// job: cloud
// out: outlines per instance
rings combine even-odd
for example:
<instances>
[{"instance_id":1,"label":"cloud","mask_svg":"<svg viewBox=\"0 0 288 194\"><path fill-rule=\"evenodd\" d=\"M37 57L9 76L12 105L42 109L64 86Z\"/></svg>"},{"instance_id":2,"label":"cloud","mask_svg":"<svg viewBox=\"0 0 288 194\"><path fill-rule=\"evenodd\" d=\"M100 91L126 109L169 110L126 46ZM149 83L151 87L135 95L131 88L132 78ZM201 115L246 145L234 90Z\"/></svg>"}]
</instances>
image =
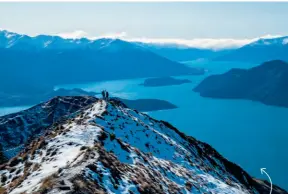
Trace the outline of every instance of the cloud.
<instances>
[{"instance_id":1,"label":"cloud","mask_svg":"<svg viewBox=\"0 0 288 194\"><path fill-rule=\"evenodd\" d=\"M254 40L248 39L224 39L226 38L218 39L207 38L193 39L157 39L141 38L137 38L135 39L126 39L129 41L134 41L147 43L164 44L175 44L180 46L184 46L196 48L207 49L219 50L224 49L238 48L244 45L252 42Z\"/></svg>"},{"instance_id":2,"label":"cloud","mask_svg":"<svg viewBox=\"0 0 288 194\"><path fill-rule=\"evenodd\" d=\"M124 39L127 35L127 33L125 32L121 32L117 33L111 33L105 34L99 37L101 37L104 38L102 37L107 38L120 38Z\"/></svg>"},{"instance_id":3,"label":"cloud","mask_svg":"<svg viewBox=\"0 0 288 194\"><path fill-rule=\"evenodd\" d=\"M283 35L274 35L268 34L263 36L262 36L259 38L265 39L269 39L276 38L283 37Z\"/></svg>"},{"instance_id":4,"label":"cloud","mask_svg":"<svg viewBox=\"0 0 288 194\"><path fill-rule=\"evenodd\" d=\"M266 35L249 39L241 39L221 38L218 39L214 38L206 38L186 39L169 39L141 38L127 39L125 40L129 41L159 44L172 44L182 46L197 48L218 50L229 49L238 48L250 43L251 43L260 39L268 39L282 37L284 36L280 35L272 35L268 34Z\"/></svg>"},{"instance_id":5,"label":"cloud","mask_svg":"<svg viewBox=\"0 0 288 194\"><path fill-rule=\"evenodd\" d=\"M170 44L177 45L180 47L189 47L205 49L209 49L218 50L238 48L247 44L251 43L260 39L267 39L281 37L281 35L273 35L269 34L255 38L245 39L220 38L219 39L213 38L201 38L189 39L167 38L149 38L145 37L139 38L134 38L128 37L127 33L123 32L109 33L98 36L91 36L87 33L78 29L77 31L69 33L64 33L56 34L64 38L71 38L75 39L84 37L93 40L101 38L119 38L131 42L141 42L146 43L161 44L165 45Z\"/></svg>"},{"instance_id":6,"label":"cloud","mask_svg":"<svg viewBox=\"0 0 288 194\"><path fill-rule=\"evenodd\" d=\"M59 33L55 35L62 37L63 38L72 39L87 38L93 40L95 40L101 38L123 38L128 35L127 34L126 32L110 33L105 34L98 36L92 36L85 32L81 30L77 30L73 32L71 32Z\"/></svg>"},{"instance_id":7,"label":"cloud","mask_svg":"<svg viewBox=\"0 0 288 194\"><path fill-rule=\"evenodd\" d=\"M67 32L55 34L55 35L59 36L63 38L72 39L77 39L85 37L88 37L89 36L88 33L85 32L81 30L77 30L73 32Z\"/></svg>"}]
</instances>

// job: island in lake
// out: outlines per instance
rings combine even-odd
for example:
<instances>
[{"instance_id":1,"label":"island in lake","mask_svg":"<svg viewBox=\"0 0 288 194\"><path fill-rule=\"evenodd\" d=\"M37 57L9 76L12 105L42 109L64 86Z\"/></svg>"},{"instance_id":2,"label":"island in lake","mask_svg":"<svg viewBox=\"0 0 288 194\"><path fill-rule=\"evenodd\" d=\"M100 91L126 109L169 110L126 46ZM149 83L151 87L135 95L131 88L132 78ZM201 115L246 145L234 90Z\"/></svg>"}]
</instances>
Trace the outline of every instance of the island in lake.
<instances>
[{"instance_id":1,"label":"island in lake","mask_svg":"<svg viewBox=\"0 0 288 194\"><path fill-rule=\"evenodd\" d=\"M163 86L176 85L180 85L186 83L191 83L191 81L187 79L178 79L171 77L159 77L157 78L151 78L145 79L144 83L139 85L143 85L145 87L152 87Z\"/></svg>"},{"instance_id":2,"label":"island in lake","mask_svg":"<svg viewBox=\"0 0 288 194\"><path fill-rule=\"evenodd\" d=\"M275 60L273 61L265 62L259 66L248 69L232 69L224 74L218 75L213 75L208 77L201 82L193 91L200 93L200 95L204 97L236 99L247 99L260 102L269 105L279 106L284 107L288 107L288 92L287 88L288 84L288 63L280 60Z\"/></svg>"}]
</instances>

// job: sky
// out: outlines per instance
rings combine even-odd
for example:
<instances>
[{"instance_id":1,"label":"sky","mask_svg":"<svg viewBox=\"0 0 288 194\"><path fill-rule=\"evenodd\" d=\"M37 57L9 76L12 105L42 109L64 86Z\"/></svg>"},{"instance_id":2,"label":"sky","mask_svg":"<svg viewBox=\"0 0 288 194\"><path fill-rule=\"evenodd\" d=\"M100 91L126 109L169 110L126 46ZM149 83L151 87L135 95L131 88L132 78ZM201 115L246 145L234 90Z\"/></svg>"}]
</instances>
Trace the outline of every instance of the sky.
<instances>
[{"instance_id":1,"label":"sky","mask_svg":"<svg viewBox=\"0 0 288 194\"><path fill-rule=\"evenodd\" d=\"M31 35L42 34L58 34L69 37L79 37L83 36L90 37L113 36L121 37L124 39L133 39L167 41L177 41L206 40L229 41L233 44L238 44L251 41L258 37L288 35L288 26L286 20L288 17L288 3L258 2L259 3L245 2L239 3L233 2L217 3L205 2L201 3L193 2L179 3L181 2L167 3L110 3L91 2L89 3L62 3L58 2L42 3L37 2L23 3L14 3L2 2L0 5L0 28Z\"/></svg>"}]
</instances>

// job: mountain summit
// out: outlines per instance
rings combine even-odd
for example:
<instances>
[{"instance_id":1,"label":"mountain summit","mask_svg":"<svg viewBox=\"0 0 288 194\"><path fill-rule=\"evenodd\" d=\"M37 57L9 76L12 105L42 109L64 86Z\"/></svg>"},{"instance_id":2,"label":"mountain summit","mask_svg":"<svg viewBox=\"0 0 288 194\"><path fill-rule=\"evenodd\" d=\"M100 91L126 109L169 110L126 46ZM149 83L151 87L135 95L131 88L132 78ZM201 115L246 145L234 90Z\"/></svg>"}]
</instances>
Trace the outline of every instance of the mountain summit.
<instances>
[{"instance_id":1,"label":"mountain summit","mask_svg":"<svg viewBox=\"0 0 288 194\"><path fill-rule=\"evenodd\" d=\"M39 107L39 111L48 107L58 107L57 110L68 110L66 115L45 128L37 138L32 138L17 156L13 158L8 162L0 166L1 192L14 194L27 193L83 193L87 194L91 193L143 193L147 194L182 193L238 193L266 193L270 190L269 183L254 179L238 166L224 158L210 146L182 133L167 122L155 120L147 115L128 108L121 102L117 100L105 101L100 99L83 97L62 97L48 102L46 107ZM283 190L274 186L273 194L288 194ZM73 110L69 106L54 106L58 101L61 105L64 101L66 105L70 102ZM35 123L44 119L40 115L32 118ZM78 101L82 102L78 109L73 104ZM17 115L13 114L5 120L13 120ZM2 125L1 131L6 130Z\"/></svg>"}]
</instances>

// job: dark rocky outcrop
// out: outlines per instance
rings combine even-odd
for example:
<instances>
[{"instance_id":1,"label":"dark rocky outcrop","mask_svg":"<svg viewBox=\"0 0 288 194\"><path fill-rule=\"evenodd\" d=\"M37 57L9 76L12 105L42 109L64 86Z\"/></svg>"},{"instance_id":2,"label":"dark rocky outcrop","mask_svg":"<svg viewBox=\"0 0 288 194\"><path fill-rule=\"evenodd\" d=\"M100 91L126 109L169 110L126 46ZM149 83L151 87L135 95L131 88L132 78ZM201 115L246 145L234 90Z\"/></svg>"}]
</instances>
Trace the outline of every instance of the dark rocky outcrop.
<instances>
[{"instance_id":1,"label":"dark rocky outcrop","mask_svg":"<svg viewBox=\"0 0 288 194\"><path fill-rule=\"evenodd\" d=\"M2 164L8 161L7 160L7 159L4 154L3 151L2 145L0 143L0 164Z\"/></svg>"}]
</instances>

